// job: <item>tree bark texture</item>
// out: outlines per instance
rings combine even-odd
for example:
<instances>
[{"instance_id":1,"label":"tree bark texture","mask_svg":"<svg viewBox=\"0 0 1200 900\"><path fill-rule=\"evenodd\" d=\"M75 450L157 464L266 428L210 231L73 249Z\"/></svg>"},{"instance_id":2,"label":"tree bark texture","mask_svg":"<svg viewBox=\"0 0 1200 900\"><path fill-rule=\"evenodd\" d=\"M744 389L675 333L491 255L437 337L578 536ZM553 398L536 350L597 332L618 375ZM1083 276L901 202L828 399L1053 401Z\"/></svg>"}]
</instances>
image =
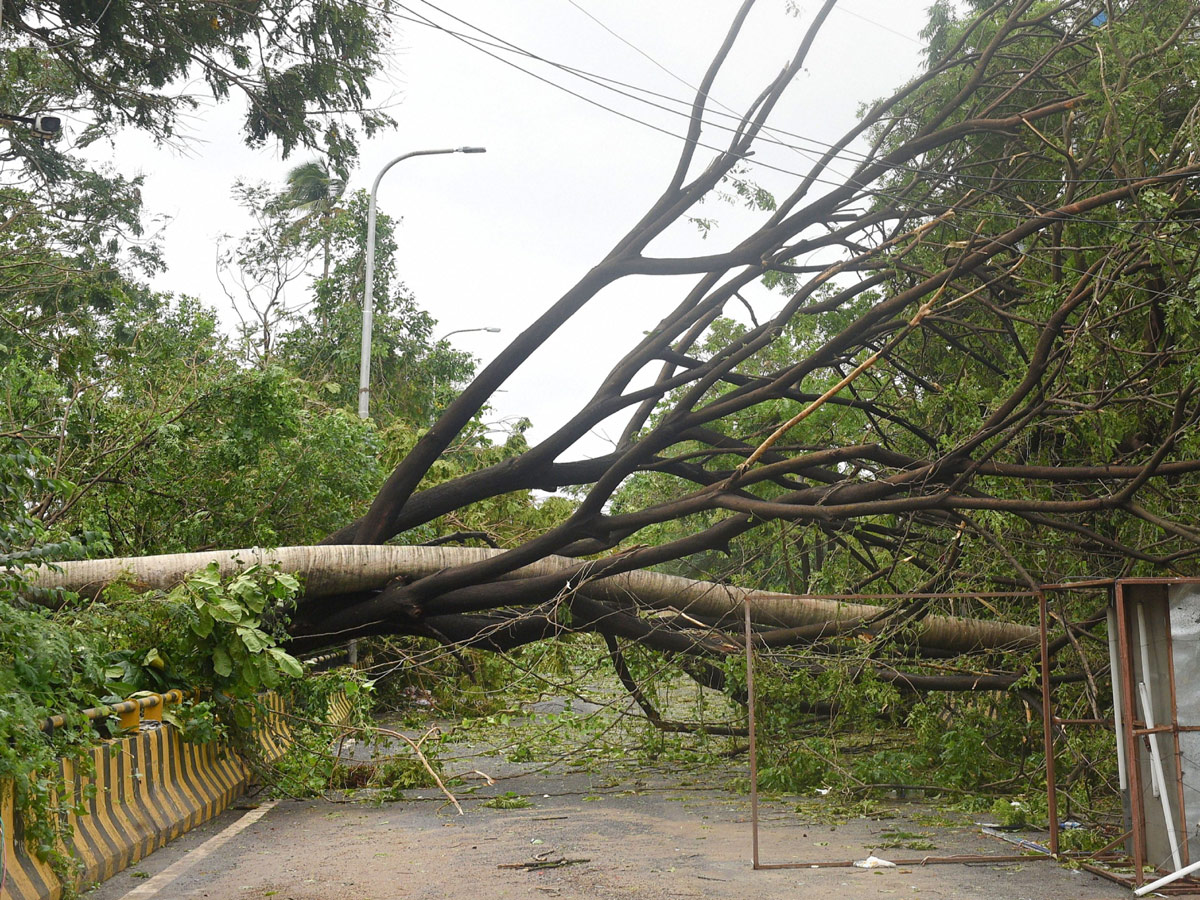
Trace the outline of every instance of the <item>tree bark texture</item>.
<instances>
[{"instance_id":1,"label":"tree bark texture","mask_svg":"<svg viewBox=\"0 0 1200 900\"><path fill-rule=\"evenodd\" d=\"M257 548L130 558L64 562L31 570L28 580L33 589L70 591L90 596L119 579L143 590L168 590L215 561L221 574L229 575L255 564L274 568L301 577L304 588L298 603L302 609L325 599L383 590L389 583L422 578L444 569L489 559L504 552L482 548L375 545L338 545L313 547ZM644 571L634 571L590 580L585 572L569 590L586 598L635 609L676 610L707 622L736 627L744 602L749 599L753 621L770 628L800 628L808 625L833 632L843 625L872 631L870 623L885 619L888 609L873 605L757 591ZM1009 623L926 614L919 619L914 637L917 646L949 652L968 652L983 649L1029 649L1037 643L1037 628ZM548 557L508 574L508 579L518 581L578 567L575 559Z\"/></svg>"}]
</instances>

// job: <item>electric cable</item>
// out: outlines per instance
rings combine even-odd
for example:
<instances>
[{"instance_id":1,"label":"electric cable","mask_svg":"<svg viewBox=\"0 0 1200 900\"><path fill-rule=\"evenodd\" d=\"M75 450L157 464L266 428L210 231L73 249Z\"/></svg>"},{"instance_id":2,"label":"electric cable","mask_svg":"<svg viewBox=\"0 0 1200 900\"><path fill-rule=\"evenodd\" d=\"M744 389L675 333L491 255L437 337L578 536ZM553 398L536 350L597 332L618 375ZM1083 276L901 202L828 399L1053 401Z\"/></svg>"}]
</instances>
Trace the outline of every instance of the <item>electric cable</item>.
<instances>
[{"instance_id":1,"label":"electric cable","mask_svg":"<svg viewBox=\"0 0 1200 900\"><path fill-rule=\"evenodd\" d=\"M668 129L614 108L528 69L485 48L480 39L449 29L401 2L399 8L404 9L418 18L397 17L433 28L500 62L541 82L631 122L682 141L686 138ZM1176 249L1186 246L1154 235L1145 235L1120 226L1126 225L1159 225L1161 220L1139 219L1110 220L1071 215L1060 216L1061 221L1102 226L1124 234ZM427 6L485 35L494 42L487 45L507 50L573 74L571 68L545 59L512 43L447 12L428 0L418 0ZM909 202L904 198L881 188L873 188L865 184L857 186L861 192L855 199L871 198L897 202ZM750 165L798 178L805 178L806 174L747 156L742 158ZM1000 210L988 210L985 215L1017 222L1026 221L1027 217ZM918 176L929 174L946 175L940 172L897 164L892 164L888 168L909 171ZM1166 291L1153 291L1141 285L1128 285L1131 289L1182 300L1189 298ZM845 187L848 179L838 182L814 176L813 182L835 187ZM975 188L976 192L1008 201L1013 199L997 191ZM719 153L726 153L728 150L696 140L696 146ZM946 222L948 226L970 237L974 234L956 223ZM1065 264L1060 268L1080 274L1085 274L1084 270ZM1030 202L1036 212L1043 214L1055 212L1053 208L1039 208ZM1076 183L1087 184L1102 183L1096 179L1078 179ZM734 129L701 119L704 123L730 131ZM1129 183L1147 180L1143 178L1122 179ZM1049 183L1064 184L1071 182L1047 179ZM1013 181L1028 183L1032 180L1014 178ZM1098 280L1116 283L1115 279L1098 278ZM803 148L782 144L802 152ZM986 176L969 176L994 181ZM1018 247L1008 246L1016 252L1021 252ZM678 112L660 106L668 112ZM816 143L815 139L803 138Z\"/></svg>"},{"instance_id":2,"label":"electric cable","mask_svg":"<svg viewBox=\"0 0 1200 900\"><path fill-rule=\"evenodd\" d=\"M690 109L692 102L541 56L463 19L427 0L417 0L451 19L486 36L481 38L448 28L403 4L398 5L411 13L412 17L392 14L396 18L440 31L478 49L480 45L516 54L576 76L626 97L672 114L691 118L690 112L673 109L628 94L624 90L635 91ZM979 175L955 172L954 178L992 183L1049 184L1060 186L1105 183L1134 183L1144 179L1139 176L1117 176L1077 179ZM759 138L761 142L774 144L803 153L825 152L834 149L836 145L775 126L763 126L765 131L813 144L812 148L799 147L784 141ZM642 55L673 78L693 91L697 88L602 23L572 0L568 0L607 31ZM853 163L870 162L873 158L868 154L843 147L833 158ZM897 162L888 167L921 175L945 176L946 172ZM710 95L710 99L726 111L708 109L709 114L740 121L742 116ZM734 133L736 128L701 118L702 124ZM551 81L553 86L589 102L595 102ZM802 173L778 167L767 166L796 177L803 177ZM658 127L634 117L625 116L648 127ZM519 70L545 81L530 71L517 66ZM613 85L625 89L618 91L607 85ZM755 164L764 165L758 160L746 160ZM707 149L719 149L700 144Z\"/></svg>"},{"instance_id":3,"label":"electric cable","mask_svg":"<svg viewBox=\"0 0 1200 900\"><path fill-rule=\"evenodd\" d=\"M450 30L406 6L398 4L420 18L418 23L428 25L453 37L496 60L538 80L627 120L683 141L684 137L662 127L615 109L570 89L564 85L544 77L478 46L478 39ZM1176 249L1179 244L1151 235L1142 235L1119 226L1124 225L1160 225L1160 220L1138 219L1112 220L1098 219L1075 215L1062 216L1064 221L1101 225L1123 233ZM564 71L571 71L569 67L549 61L522 49L442 10L428 0L419 0L427 5L476 30L512 48L520 54L547 64ZM802 173L747 156L742 158L748 164L798 178L809 177ZM883 199L904 202L902 198L878 188L872 188L862 183L862 197L870 196ZM888 169L909 171L919 176L934 174L940 177L947 174L897 163L887 165ZM843 187L853 179L844 176L841 182L813 176L812 181L826 186ZM993 209L987 215L1010 219L1017 222L1025 221L1026 217ZM994 190L974 187L975 191L1007 201L1014 199ZM727 153L728 150L697 140L695 145L719 153ZM812 152L775 140L765 139L760 136L757 140L778 144L802 152ZM702 122L716 128L736 133L737 129L710 122L702 118ZM658 108L690 119L688 114L653 104ZM1041 213L1053 212L1053 207L1039 207L1035 204L1029 203L1036 210ZM1078 179L1079 184L1100 184L1100 179ZM952 177L973 177L995 181L987 176L968 176L958 173ZM1144 178L1129 178L1124 180L1130 183L1145 180ZM1032 183L1033 180L1013 178L1014 182ZM1069 182L1047 179L1049 183L1064 184ZM625 97L631 96L619 91Z\"/></svg>"}]
</instances>

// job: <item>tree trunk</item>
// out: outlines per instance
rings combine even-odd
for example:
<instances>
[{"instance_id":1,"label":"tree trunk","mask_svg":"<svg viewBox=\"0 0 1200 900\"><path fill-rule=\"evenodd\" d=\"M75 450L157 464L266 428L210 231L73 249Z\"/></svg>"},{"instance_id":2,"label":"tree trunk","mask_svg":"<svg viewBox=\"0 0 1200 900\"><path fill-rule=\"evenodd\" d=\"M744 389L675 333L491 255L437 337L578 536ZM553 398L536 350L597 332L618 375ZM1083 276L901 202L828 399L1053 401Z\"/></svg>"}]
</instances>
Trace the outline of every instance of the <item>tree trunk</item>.
<instances>
[{"instance_id":1,"label":"tree trunk","mask_svg":"<svg viewBox=\"0 0 1200 900\"><path fill-rule=\"evenodd\" d=\"M141 590L168 589L214 561L223 574L231 574L254 564L273 566L303 578L303 601L307 607L324 599L381 589L396 579L419 579L451 567L468 565L506 552L483 548L376 545L326 545L263 549L255 548L157 556L64 562L30 570L29 585L38 589L63 589L91 596L113 581L125 578ZM597 599L658 609L677 609L699 619L736 624L748 598L754 623L774 628L826 626L832 630L858 628L870 632L878 630L889 609L874 605L751 590L646 571L635 571L585 582L575 590ZM1038 631L1033 626L927 614L916 625L916 642L921 648L957 652L985 649L1029 649L1037 643ZM578 566L578 560L551 556L502 576L502 581L548 575L558 570Z\"/></svg>"}]
</instances>

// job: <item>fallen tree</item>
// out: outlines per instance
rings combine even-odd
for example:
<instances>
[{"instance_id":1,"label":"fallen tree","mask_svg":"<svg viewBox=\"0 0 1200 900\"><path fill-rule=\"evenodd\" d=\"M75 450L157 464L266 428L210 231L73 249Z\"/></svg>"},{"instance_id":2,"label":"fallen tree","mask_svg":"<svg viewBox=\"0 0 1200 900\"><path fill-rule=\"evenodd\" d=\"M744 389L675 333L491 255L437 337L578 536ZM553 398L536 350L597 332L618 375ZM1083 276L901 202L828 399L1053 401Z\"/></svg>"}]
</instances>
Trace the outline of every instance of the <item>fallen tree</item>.
<instances>
[{"instance_id":1,"label":"fallen tree","mask_svg":"<svg viewBox=\"0 0 1200 900\"><path fill-rule=\"evenodd\" d=\"M612 251L487 366L398 465L363 518L327 538L329 544L383 544L468 504L516 490L574 488L581 499L566 521L502 552L464 556L368 593L325 598L304 610L296 639L362 634L423 621L458 639L520 630L505 610L545 617L545 606L620 576L693 558L708 572L719 553L747 560L737 580L796 584L798 595L818 584L915 596L947 589L995 591L1078 577L1187 570L1200 549L1200 534L1181 514L1196 497L1199 409L1192 360L1200 329L1188 300L1200 260L1196 228L1196 109L1178 73L1200 69L1195 5L1178 2L1097 14L1089 2L974 2L962 18L938 6L924 73L872 106L781 193L763 202L760 227L723 249L689 258L654 255L655 241L722 184L753 188L754 162L788 137L767 122L804 65L835 0L817 9L794 56L740 120L723 130L710 100L755 3L743 3L695 96L682 152L662 194ZM619 278L695 275L677 306L646 330L566 425L521 454L446 482L422 487L434 464L510 375L575 314ZM566 456L577 440L616 415L625 417L612 453L589 460ZM876 610L840 612L864 625ZM1016 599L1013 613L1028 616L1030 603ZM646 608L634 601L613 617Z\"/></svg>"},{"instance_id":2,"label":"fallen tree","mask_svg":"<svg viewBox=\"0 0 1200 900\"><path fill-rule=\"evenodd\" d=\"M329 597L383 591L390 583L423 578L450 567L482 562L504 552L480 548L346 545L313 547L259 548L132 558L78 561L39 566L28 574L28 586L35 591L69 591L89 596L120 580L138 590L168 590L215 561L221 575L230 575L256 564L299 576L303 584L297 619L303 623L307 611ZM603 604L596 617L601 621L621 615L622 608L672 610L707 623L737 627L748 602L753 623L775 629L816 629L794 637L795 642L850 631L878 633L893 610L880 606L752 590L643 571L593 579L585 575L563 595L568 606L576 593L594 604ZM946 653L962 653L986 649L1030 649L1038 640L1037 628L1001 622L922 614L910 636L915 647ZM516 581L539 577L555 577L558 568L574 566L574 559L548 557L505 576ZM379 620L338 638L345 640L371 625L381 625L391 631L404 631L404 624ZM297 642L304 644L304 626L297 628Z\"/></svg>"},{"instance_id":3,"label":"fallen tree","mask_svg":"<svg viewBox=\"0 0 1200 900\"><path fill-rule=\"evenodd\" d=\"M928 652L1029 645L1030 590L1077 577L1190 571L1200 550L1200 535L1186 512L1200 499L1195 286L1200 277L1196 80L1200 75L1199 9L1181 0L1098 12L1094 2L971 1L960 16L948 3L934 8L924 71L868 108L847 132L814 152L770 119L803 70L836 0L821 3L791 59L738 119L726 122L712 102L755 2L743 2L693 97L679 158L661 193L611 251L479 373L391 472L365 515L326 538L329 566L309 569L310 589L291 625L294 647L310 649L374 634L417 634L498 651L574 629L596 630L671 652L724 653L735 643L719 629L747 594L724 581L773 589L749 594L766 643L803 641L846 632L887 635ZM514 372L604 289L622 279L692 276L691 285L656 322L629 322L631 347L561 428L513 456L439 483L436 466ZM572 490L573 510L562 521L497 552L396 549L425 563L365 565L362 547L421 541L442 517L511 492ZM694 215L703 199L726 187L753 198L759 218L750 232L711 252L690 256L658 255L659 238ZM971 621L945 617L933 595L1005 593L1001 610L970 604ZM857 593L868 588L910 600L887 608L814 601L813 593ZM580 438L620 417L612 452L589 459L569 455ZM702 575L685 584L655 570ZM1024 620L1018 629L982 619Z\"/></svg>"}]
</instances>

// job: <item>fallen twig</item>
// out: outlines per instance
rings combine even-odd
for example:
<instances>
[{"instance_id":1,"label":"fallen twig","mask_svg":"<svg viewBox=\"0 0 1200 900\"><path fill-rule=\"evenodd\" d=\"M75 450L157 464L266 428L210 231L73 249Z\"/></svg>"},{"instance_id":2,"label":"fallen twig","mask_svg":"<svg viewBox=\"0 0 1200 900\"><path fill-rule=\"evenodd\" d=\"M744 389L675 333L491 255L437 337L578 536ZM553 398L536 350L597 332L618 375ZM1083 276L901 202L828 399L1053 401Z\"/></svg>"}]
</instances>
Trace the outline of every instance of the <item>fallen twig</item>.
<instances>
[{"instance_id":1,"label":"fallen twig","mask_svg":"<svg viewBox=\"0 0 1200 900\"><path fill-rule=\"evenodd\" d=\"M403 740L409 745L419 760L435 782L438 787L454 806L460 815L464 815L464 811L455 797L446 787L442 780L427 759L421 750L419 745L436 729L431 729L422 737L420 742L416 742L399 732L376 726L374 730L380 733Z\"/></svg>"},{"instance_id":2,"label":"fallen twig","mask_svg":"<svg viewBox=\"0 0 1200 900\"><path fill-rule=\"evenodd\" d=\"M497 868L502 869L536 870L554 868L570 865L590 862L590 858L569 858L561 857L556 859L544 858L536 858L531 861L522 863L498 864Z\"/></svg>"}]
</instances>

